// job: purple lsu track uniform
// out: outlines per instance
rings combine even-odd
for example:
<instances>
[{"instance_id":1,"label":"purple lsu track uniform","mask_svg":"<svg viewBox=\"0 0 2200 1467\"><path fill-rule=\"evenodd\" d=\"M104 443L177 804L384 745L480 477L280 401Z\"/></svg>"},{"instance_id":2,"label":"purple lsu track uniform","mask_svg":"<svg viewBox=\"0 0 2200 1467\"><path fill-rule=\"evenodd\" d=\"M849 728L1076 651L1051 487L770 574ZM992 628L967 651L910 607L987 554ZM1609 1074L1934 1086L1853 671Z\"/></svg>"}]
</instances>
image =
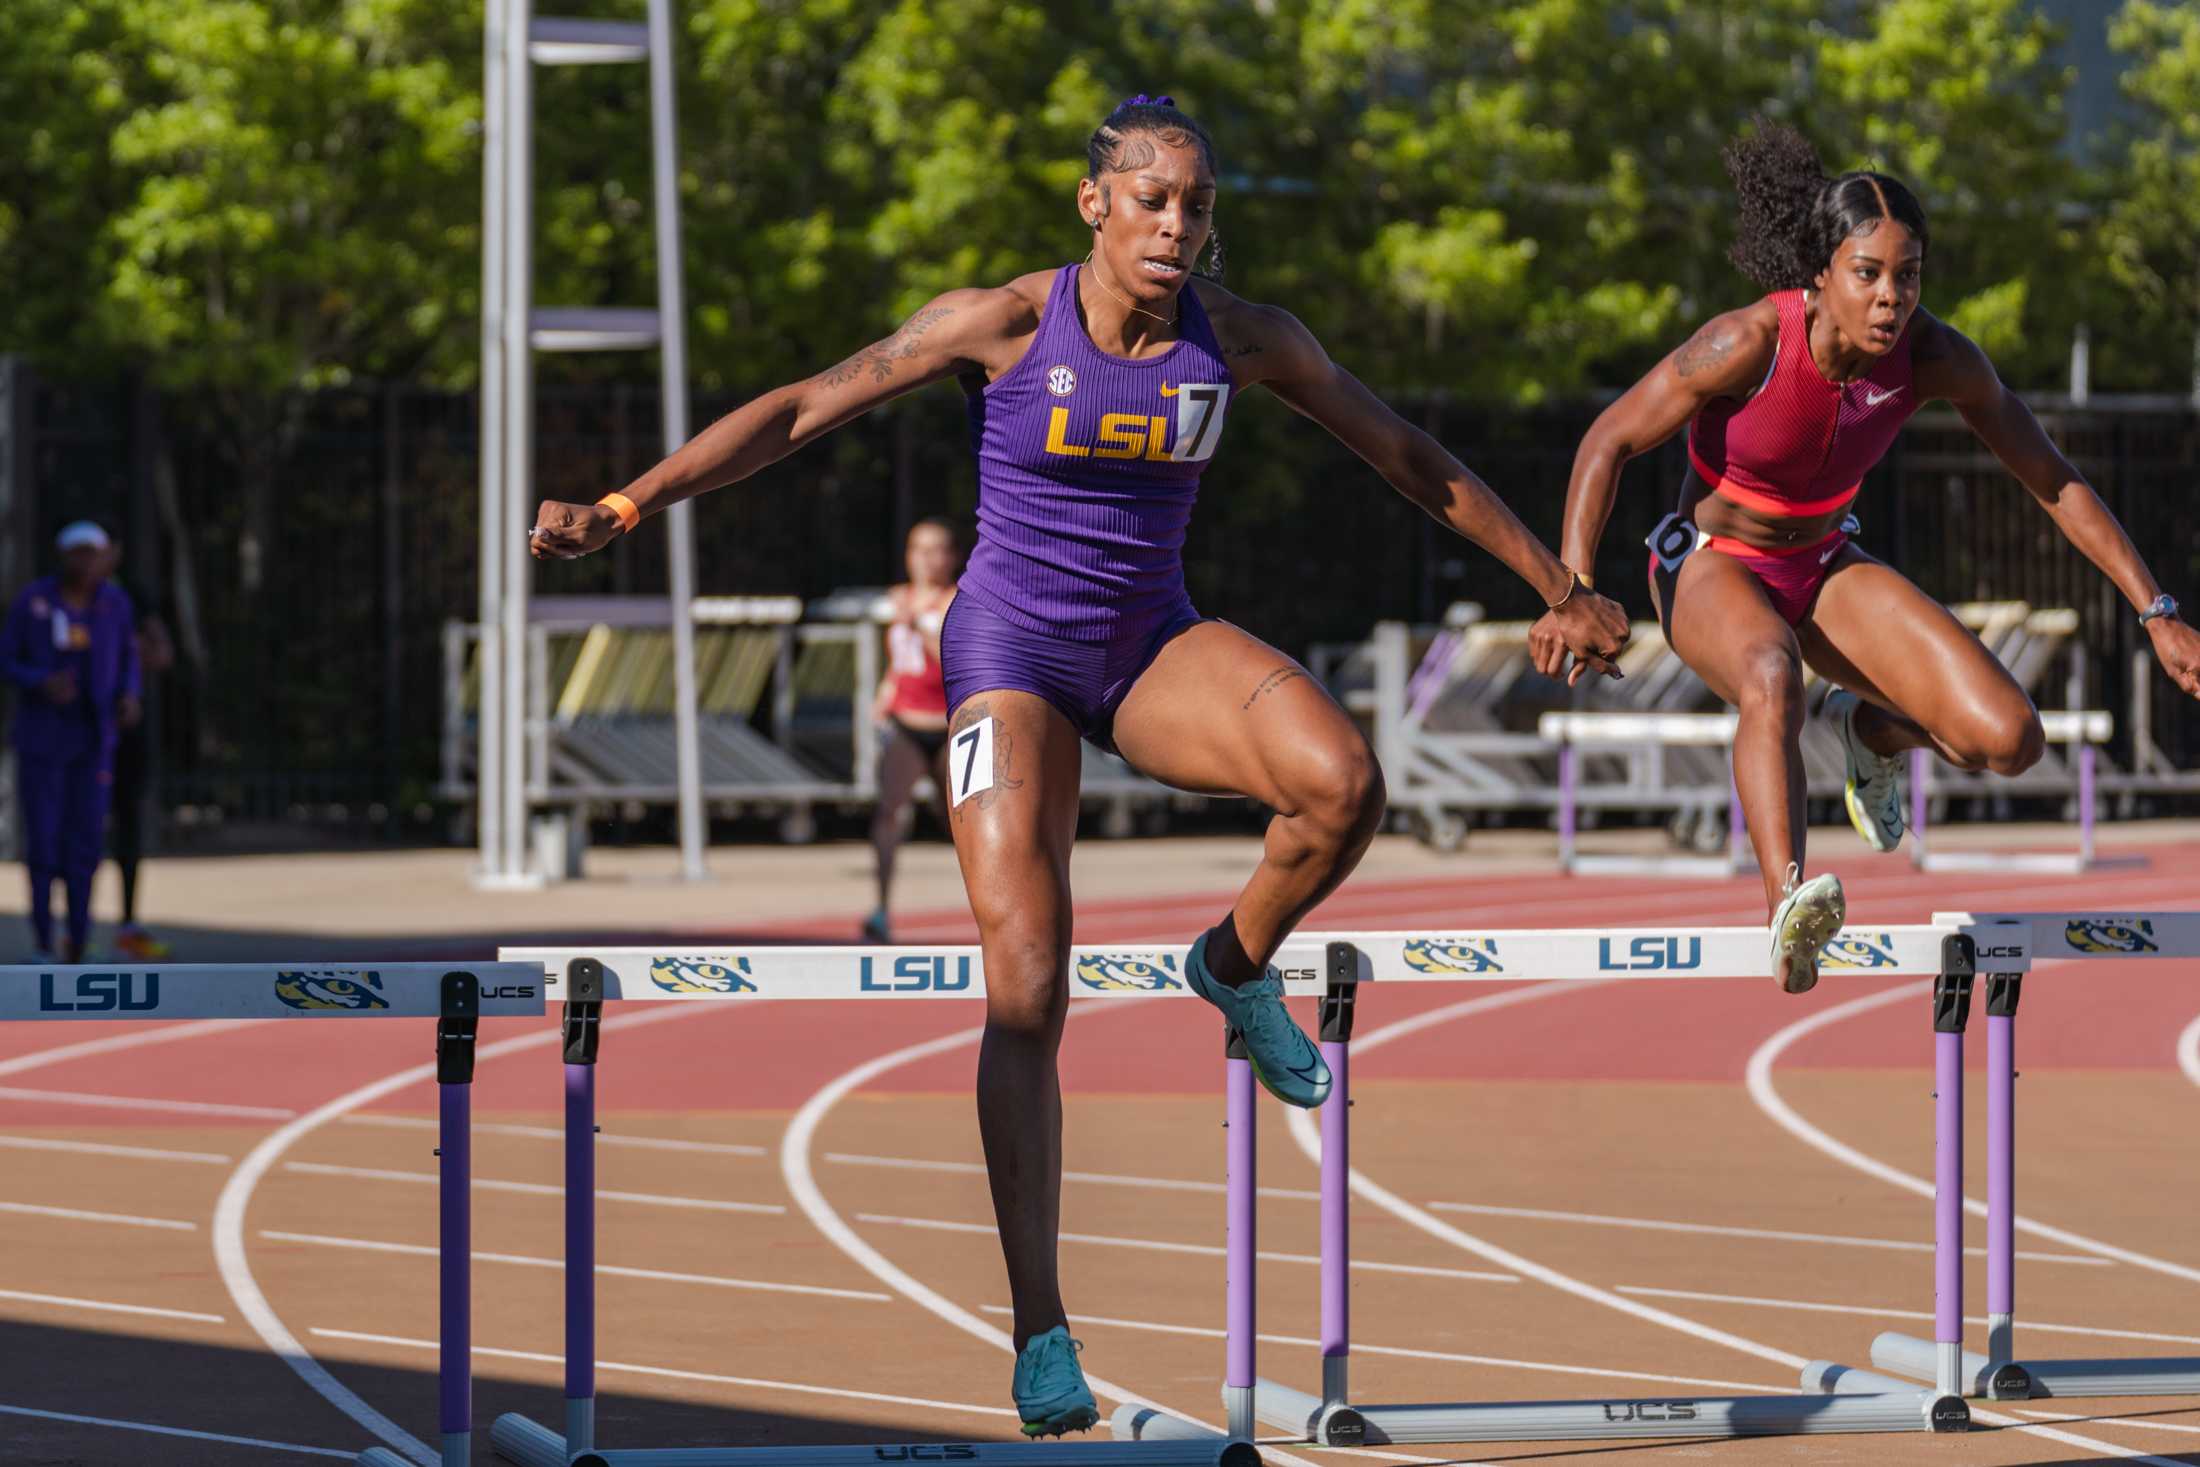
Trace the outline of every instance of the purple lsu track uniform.
<instances>
[{"instance_id":1,"label":"purple lsu track uniform","mask_svg":"<svg viewBox=\"0 0 2200 1467\"><path fill-rule=\"evenodd\" d=\"M1019 689L1047 699L1088 740L1110 749L1113 714L1166 641L1200 620L1185 590L1181 552L1202 469L1219 442L1233 380L1204 311L1189 284L1180 293L1179 339L1159 356L1133 361L1100 352L1084 330L1076 297L1080 264L1057 272L1036 334L1023 358L1001 378L968 395L970 430L979 465L978 540L942 628L942 666L951 711L976 692Z\"/></svg>"}]
</instances>

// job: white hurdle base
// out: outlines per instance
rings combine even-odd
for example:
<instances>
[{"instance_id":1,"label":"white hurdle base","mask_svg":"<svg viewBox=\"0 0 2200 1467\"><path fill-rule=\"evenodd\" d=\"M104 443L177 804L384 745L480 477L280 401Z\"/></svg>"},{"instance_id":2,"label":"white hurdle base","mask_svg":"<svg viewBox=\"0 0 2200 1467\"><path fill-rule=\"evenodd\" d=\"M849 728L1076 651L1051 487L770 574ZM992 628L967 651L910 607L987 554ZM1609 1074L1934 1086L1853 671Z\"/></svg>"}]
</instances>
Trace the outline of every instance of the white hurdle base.
<instances>
[{"instance_id":1,"label":"white hurdle base","mask_svg":"<svg viewBox=\"0 0 2200 1467\"><path fill-rule=\"evenodd\" d=\"M1962 1379L1968 1394L1999 1400L2069 1397L2136 1396L2200 1394L2200 1358L2148 1357L2048 1361L1990 1362L1986 1356L1966 1350L1962 1357ZM1874 1364L1891 1373L1910 1377L1932 1372L1935 1346L1933 1342L1890 1332L1877 1336L1870 1351Z\"/></svg>"},{"instance_id":2,"label":"white hurdle base","mask_svg":"<svg viewBox=\"0 0 2200 1467\"><path fill-rule=\"evenodd\" d=\"M885 1463L960 1463L980 1467L1261 1467L1261 1457L1252 1443L1214 1433L1171 1438L1156 1432L1148 1439L1093 1442L995 1441L867 1445L601 1450L580 1453L570 1467L878 1467Z\"/></svg>"},{"instance_id":3,"label":"white hurdle base","mask_svg":"<svg viewBox=\"0 0 2200 1467\"><path fill-rule=\"evenodd\" d=\"M1969 1428L1969 1410L1960 1399L1939 1397L1908 1382L1891 1382L1887 1393L1697 1397L1529 1402L1345 1406L1263 1381L1256 1387L1261 1419L1297 1433L1316 1427L1360 1432L1357 1441L1307 1437L1318 1445L1357 1445L1748 1437L1830 1433L1958 1431Z\"/></svg>"},{"instance_id":4,"label":"white hurdle base","mask_svg":"<svg viewBox=\"0 0 2200 1467\"><path fill-rule=\"evenodd\" d=\"M1564 861L1562 868L1568 874L1720 879L1737 876L1758 874L1759 869L1752 854L1711 856L1701 855L1631 855L1612 853L1582 853L1577 851Z\"/></svg>"},{"instance_id":5,"label":"white hurdle base","mask_svg":"<svg viewBox=\"0 0 2200 1467\"><path fill-rule=\"evenodd\" d=\"M516 1413L508 1413L495 1418L490 1428L490 1441L494 1453L524 1467L567 1467L572 1455L567 1446L567 1438L542 1426L530 1418Z\"/></svg>"},{"instance_id":6,"label":"white hurdle base","mask_svg":"<svg viewBox=\"0 0 2200 1467\"><path fill-rule=\"evenodd\" d=\"M1110 1432L1124 1443L1187 1443L1222 1449L1222 1456L1214 1459L1220 1467L1258 1467L1258 1452L1249 1441L1229 1438L1222 1432L1198 1422L1147 1407L1127 1403L1118 1407L1108 1420Z\"/></svg>"}]
</instances>

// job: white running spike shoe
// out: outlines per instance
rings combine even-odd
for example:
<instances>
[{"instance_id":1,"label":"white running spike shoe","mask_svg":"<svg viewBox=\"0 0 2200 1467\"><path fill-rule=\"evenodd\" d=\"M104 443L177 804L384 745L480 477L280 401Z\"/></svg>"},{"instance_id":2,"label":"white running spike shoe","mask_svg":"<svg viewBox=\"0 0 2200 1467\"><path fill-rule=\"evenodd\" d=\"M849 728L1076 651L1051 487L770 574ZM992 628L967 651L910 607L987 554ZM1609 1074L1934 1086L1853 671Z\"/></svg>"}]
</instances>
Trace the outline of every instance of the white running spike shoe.
<instances>
[{"instance_id":1,"label":"white running spike shoe","mask_svg":"<svg viewBox=\"0 0 2200 1467\"><path fill-rule=\"evenodd\" d=\"M1825 710L1838 728L1846 762L1844 805L1853 827L1872 849L1884 854L1896 850L1906 829L1903 755L1885 756L1872 751L1859 739L1853 723L1863 701L1854 693L1837 689L1826 698Z\"/></svg>"},{"instance_id":2,"label":"white running spike shoe","mask_svg":"<svg viewBox=\"0 0 2200 1467\"><path fill-rule=\"evenodd\" d=\"M1810 990L1817 983L1819 954L1838 933L1845 920L1845 896L1838 878L1829 873L1802 882L1798 866L1791 862L1786 873L1785 895L1771 919L1771 952L1774 974L1784 991L1796 995Z\"/></svg>"}]
</instances>

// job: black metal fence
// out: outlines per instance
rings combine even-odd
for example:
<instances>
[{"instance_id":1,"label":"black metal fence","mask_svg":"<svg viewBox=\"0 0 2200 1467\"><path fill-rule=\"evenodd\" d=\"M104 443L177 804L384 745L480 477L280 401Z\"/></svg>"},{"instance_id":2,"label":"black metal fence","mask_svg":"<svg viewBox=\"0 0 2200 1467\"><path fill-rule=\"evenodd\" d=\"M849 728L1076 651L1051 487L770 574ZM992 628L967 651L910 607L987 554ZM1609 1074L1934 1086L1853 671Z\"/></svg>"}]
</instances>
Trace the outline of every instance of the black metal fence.
<instances>
[{"instance_id":1,"label":"black metal fence","mask_svg":"<svg viewBox=\"0 0 2200 1467\"><path fill-rule=\"evenodd\" d=\"M476 611L476 408L471 396L399 386L330 391L287 400L265 417L271 439L240 453L233 414L145 390L30 381L16 369L11 451L0 455L10 568L19 584L60 522L98 514L126 535L130 576L169 616L185 655L159 698L162 803L182 821L307 819L390 833L433 828L442 622ZM1186 553L1194 599L1287 649L1359 636L1380 618L1434 619L1454 599L1481 600L1496 617L1533 614L1533 596L1492 561L1419 515L1330 437L1262 395L1233 406L1229 444L1209 470ZM700 506L698 580L704 592L817 594L894 577L902 528L924 513L970 520L976 489L958 394L943 386L902 401ZM1863 541L1945 600L2015 598L2080 610L2090 703L2127 709L2132 651L2145 644L2119 599L1950 413L1922 415L1865 488ZM2200 412L2162 404L2143 410L2043 410L2043 421L2100 488L2169 587L2200 601ZM1407 410L1503 493L1533 529L1555 544L1570 461L1593 404L1528 411L1429 402ZM540 390L540 495L589 501L654 459L659 429L654 389L605 385ZM1676 443L1632 466L1598 565L1599 579L1643 614L1641 538L1669 504L1681 467ZM538 567L541 592L662 590L664 537L644 533L591 560ZM2163 682L2154 701L2153 740L2182 766L2200 756L2200 712Z\"/></svg>"}]
</instances>

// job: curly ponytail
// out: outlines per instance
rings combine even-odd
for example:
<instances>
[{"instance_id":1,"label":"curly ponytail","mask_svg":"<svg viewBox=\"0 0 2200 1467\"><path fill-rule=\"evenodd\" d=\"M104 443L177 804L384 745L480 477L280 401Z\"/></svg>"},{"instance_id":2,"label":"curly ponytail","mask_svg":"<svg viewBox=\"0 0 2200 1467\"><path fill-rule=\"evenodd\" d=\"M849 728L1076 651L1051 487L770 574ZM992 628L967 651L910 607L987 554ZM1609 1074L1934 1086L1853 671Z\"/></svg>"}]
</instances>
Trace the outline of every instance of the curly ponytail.
<instances>
[{"instance_id":1,"label":"curly ponytail","mask_svg":"<svg viewBox=\"0 0 2200 1467\"><path fill-rule=\"evenodd\" d=\"M1752 118L1752 131L1729 142L1721 157L1737 191L1736 236L1729 258L1767 292L1810 287L1829 265L1842 240L1869 231L1882 219L1893 219L1909 229L1924 251L1930 242L1922 206L1902 181L1878 172L1853 171L1828 179L1814 146L1795 129L1759 116Z\"/></svg>"}]
</instances>

